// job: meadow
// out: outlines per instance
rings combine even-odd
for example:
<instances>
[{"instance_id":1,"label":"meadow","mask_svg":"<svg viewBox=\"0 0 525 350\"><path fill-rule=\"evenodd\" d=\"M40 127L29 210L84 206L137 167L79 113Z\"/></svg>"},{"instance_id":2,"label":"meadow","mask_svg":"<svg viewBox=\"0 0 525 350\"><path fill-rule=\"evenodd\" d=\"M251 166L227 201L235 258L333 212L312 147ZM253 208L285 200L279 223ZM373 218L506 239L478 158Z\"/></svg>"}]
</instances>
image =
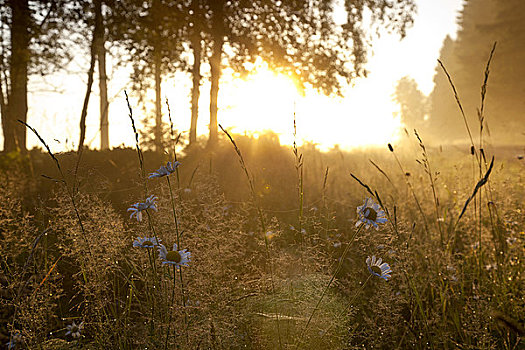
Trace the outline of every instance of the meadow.
<instances>
[{"instance_id":1,"label":"meadow","mask_svg":"<svg viewBox=\"0 0 525 350\"><path fill-rule=\"evenodd\" d=\"M0 341L11 349L493 349L523 349L525 310L523 268L525 237L525 189L523 149L498 147L489 144L429 147L413 133L407 133L398 144L349 152L335 149L323 153L312 143L296 147L281 146L276 135L266 134L257 137L224 134L213 152L202 147L185 148L168 143L164 154L128 148L99 151L84 150L80 163L76 152L56 154L34 149L26 155L3 155L0 187L1 317Z\"/></svg>"}]
</instances>

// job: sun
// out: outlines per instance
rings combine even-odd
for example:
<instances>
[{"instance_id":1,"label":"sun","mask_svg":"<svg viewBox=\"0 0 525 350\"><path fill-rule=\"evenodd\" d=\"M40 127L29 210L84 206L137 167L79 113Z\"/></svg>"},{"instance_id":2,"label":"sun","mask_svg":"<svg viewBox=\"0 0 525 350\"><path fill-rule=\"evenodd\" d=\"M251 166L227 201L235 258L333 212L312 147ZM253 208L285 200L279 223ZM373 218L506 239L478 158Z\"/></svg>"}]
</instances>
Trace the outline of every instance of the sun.
<instances>
[{"instance_id":1,"label":"sun","mask_svg":"<svg viewBox=\"0 0 525 350\"><path fill-rule=\"evenodd\" d=\"M244 132L257 133L269 130L280 135L293 133L293 123L294 105L298 100L299 96L292 80L285 76L276 74L269 69L266 64L260 63L253 67L252 72L247 78L241 79L232 74L224 81L220 92L222 100L219 118L219 122L229 126L235 132Z\"/></svg>"},{"instance_id":2,"label":"sun","mask_svg":"<svg viewBox=\"0 0 525 350\"><path fill-rule=\"evenodd\" d=\"M277 74L270 70L265 62L259 62L251 68L252 73L245 79L238 78L230 71L225 72L226 76L220 90L220 109L218 119L221 124L236 133L244 133L257 134L266 131L272 131L278 135L282 144L289 145L293 143L294 125L294 114L297 127L297 138L300 144L305 141L318 144L320 149L326 150L338 145L346 149L367 146L382 146L397 139L401 125L399 118L395 117L395 112L398 108L388 97L385 101L384 95L390 96L389 92L380 91L363 80L345 92L345 98L326 96L312 89L306 89L303 95L299 93L293 80L286 76Z\"/></svg>"}]
</instances>

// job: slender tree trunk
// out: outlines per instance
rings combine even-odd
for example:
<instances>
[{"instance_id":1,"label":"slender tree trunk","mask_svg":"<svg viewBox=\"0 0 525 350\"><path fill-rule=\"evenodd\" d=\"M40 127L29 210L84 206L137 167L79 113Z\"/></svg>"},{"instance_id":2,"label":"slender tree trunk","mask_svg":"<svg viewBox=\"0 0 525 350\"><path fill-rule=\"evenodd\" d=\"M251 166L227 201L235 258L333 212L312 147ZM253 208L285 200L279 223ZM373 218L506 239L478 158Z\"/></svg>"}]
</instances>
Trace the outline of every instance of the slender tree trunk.
<instances>
[{"instance_id":1,"label":"slender tree trunk","mask_svg":"<svg viewBox=\"0 0 525 350\"><path fill-rule=\"evenodd\" d=\"M190 138L190 146L196 143L198 112L198 106L200 94L200 84L201 76L200 72L201 60L202 47L200 33L195 33L192 38L191 44L192 46L194 61L192 72L193 78L193 82L191 104L191 115Z\"/></svg>"},{"instance_id":2,"label":"slender tree trunk","mask_svg":"<svg viewBox=\"0 0 525 350\"><path fill-rule=\"evenodd\" d=\"M27 122L27 112L28 108L27 99L28 68L30 57L29 45L30 39L29 29L31 20L28 0L10 0L9 5L12 14L11 33L11 49L10 70L11 90L8 97L7 115L3 116L4 138L4 150L8 152L18 149L26 151L26 127L18 127L17 120Z\"/></svg>"},{"instance_id":3,"label":"slender tree trunk","mask_svg":"<svg viewBox=\"0 0 525 350\"><path fill-rule=\"evenodd\" d=\"M102 10L102 0L94 0L95 10L95 21L100 29L97 33L98 34L95 43L95 48L98 61L99 77L100 103L100 149L102 150L109 149L109 127L108 120L109 106L107 88L106 61L105 34Z\"/></svg>"},{"instance_id":4,"label":"slender tree trunk","mask_svg":"<svg viewBox=\"0 0 525 350\"><path fill-rule=\"evenodd\" d=\"M5 87L5 93L4 90L4 80L1 78L5 75L4 74L3 70L0 70L0 114L2 121L2 129L5 134L7 118L7 98L6 98L9 94L8 90L8 86ZM0 57L0 58L3 63L3 57Z\"/></svg>"},{"instance_id":5,"label":"slender tree trunk","mask_svg":"<svg viewBox=\"0 0 525 350\"><path fill-rule=\"evenodd\" d=\"M2 122L2 129L4 133L5 133L8 116L7 113L8 102L9 90L9 85L7 79L7 75L5 71L4 64L5 60L3 47L0 51L0 111Z\"/></svg>"},{"instance_id":6,"label":"slender tree trunk","mask_svg":"<svg viewBox=\"0 0 525 350\"><path fill-rule=\"evenodd\" d=\"M214 35L213 51L210 59L211 73L210 105L210 118L208 147L212 148L216 145L218 138L218 125L217 121L218 103L219 83L221 72L221 63L224 40L222 33L222 15L221 18L215 20L215 22L221 22L221 25L217 25Z\"/></svg>"},{"instance_id":7,"label":"slender tree trunk","mask_svg":"<svg viewBox=\"0 0 525 350\"><path fill-rule=\"evenodd\" d=\"M87 111L90 97L92 89L95 64L96 60L96 54L94 48L94 43L92 43L90 65L88 72L88 79L86 91L83 104L79 126L80 128L80 134L78 147L77 151L79 155L77 159L76 167L75 172L75 177L77 172L84 145L86 130L86 125Z\"/></svg>"},{"instance_id":8,"label":"slender tree trunk","mask_svg":"<svg viewBox=\"0 0 525 350\"><path fill-rule=\"evenodd\" d=\"M80 123L80 135L78 149L78 153L81 154L84 145L86 130L86 123L87 111L90 97L92 89L95 64L96 60L96 45L97 39L100 35L101 28L96 20L94 27L90 53L90 66L88 72L88 79L87 86L82 109ZM77 161L77 170L80 160L80 155Z\"/></svg>"},{"instance_id":9,"label":"slender tree trunk","mask_svg":"<svg viewBox=\"0 0 525 350\"><path fill-rule=\"evenodd\" d=\"M155 147L157 152L162 152L162 122L161 99L161 59L160 55L156 50L154 58L154 65L155 87L155 112L156 118L154 135L155 139Z\"/></svg>"}]
</instances>

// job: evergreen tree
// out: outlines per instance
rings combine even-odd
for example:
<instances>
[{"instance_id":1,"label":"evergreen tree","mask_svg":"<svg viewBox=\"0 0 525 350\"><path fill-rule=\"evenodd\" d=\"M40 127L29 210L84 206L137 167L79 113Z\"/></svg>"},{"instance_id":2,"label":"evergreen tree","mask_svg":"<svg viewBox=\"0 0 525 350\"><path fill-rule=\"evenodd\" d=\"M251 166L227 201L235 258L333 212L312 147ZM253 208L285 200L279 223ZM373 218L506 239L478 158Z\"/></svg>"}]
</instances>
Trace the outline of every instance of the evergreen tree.
<instances>
[{"instance_id":1,"label":"evergreen tree","mask_svg":"<svg viewBox=\"0 0 525 350\"><path fill-rule=\"evenodd\" d=\"M481 102L481 90L485 77L485 69L493 43L498 42L490 68L486 96L483 108L484 130L489 131L492 141L504 143L511 143L518 139L511 137L523 132L525 123L525 103L523 98L525 89L525 69L523 65L525 58L525 2L518 0L509 0L504 2L492 0L471 0L466 2L459 18L460 29L454 43L447 37L440 57L450 74L456 88L475 143L479 141ZM467 141L468 137L463 118L457 105L448 80L438 64L434 80L436 84L431 96L431 109L429 122L441 142Z\"/></svg>"}]
</instances>

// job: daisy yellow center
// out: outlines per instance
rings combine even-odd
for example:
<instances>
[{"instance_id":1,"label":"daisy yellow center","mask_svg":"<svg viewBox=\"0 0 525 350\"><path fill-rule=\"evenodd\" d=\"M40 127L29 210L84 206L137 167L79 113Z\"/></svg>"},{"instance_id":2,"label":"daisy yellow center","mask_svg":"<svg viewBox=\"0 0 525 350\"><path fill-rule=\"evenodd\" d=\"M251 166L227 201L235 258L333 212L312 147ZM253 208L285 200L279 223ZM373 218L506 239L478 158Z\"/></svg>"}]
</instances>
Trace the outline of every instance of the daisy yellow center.
<instances>
[{"instance_id":1,"label":"daisy yellow center","mask_svg":"<svg viewBox=\"0 0 525 350\"><path fill-rule=\"evenodd\" d=\"M364 217L369 220L374 221L376 221L377 217L377 213L373 208L369 207L364 211Z\"/></svg>"},{"instance_id":2,"label":"daisy yellow center","mask_svg":"<svg viewBox=\"0 0 525 350\"><path fill-rule=\"evenodd\" d=\"M169 251L166 255L166 259L167 261L171 261L176 263L180 263L182 259L182 258L179 252L177 251Z\"/></svg>"},{"instance_id":3,"label":"daisy yellow center","mask_svg":"<svg viewBox=\"0 0 525 350\"><path fill-rule=\"evenodd\" d=\"M71 328L71 332L74 333L78 332L79 330L78 326L77 325L73 325Z\"/></svg>"},{"instance_id":4,"label":"daisy yellow center","mask_svg":"<svg viewBox=\"0 0 525 350\"><path fill-rule=\"evenodd\" d=\"M375 273L379 275L381 275L382 271L381 271L380 267L373 265L375 266L371 266L371 270Z\"/></svg>"},{"instance_id":5,"label":"daisy yellow center","mask_svg":"<svg viewBox=\"0 0 525 350\"><path fill-rule=\"evenodd\" d=\"M145 240L147 241L144 241L142 245L145 247L152 247L155 245L149 240Z\"/></svg>"}]
</instances>

